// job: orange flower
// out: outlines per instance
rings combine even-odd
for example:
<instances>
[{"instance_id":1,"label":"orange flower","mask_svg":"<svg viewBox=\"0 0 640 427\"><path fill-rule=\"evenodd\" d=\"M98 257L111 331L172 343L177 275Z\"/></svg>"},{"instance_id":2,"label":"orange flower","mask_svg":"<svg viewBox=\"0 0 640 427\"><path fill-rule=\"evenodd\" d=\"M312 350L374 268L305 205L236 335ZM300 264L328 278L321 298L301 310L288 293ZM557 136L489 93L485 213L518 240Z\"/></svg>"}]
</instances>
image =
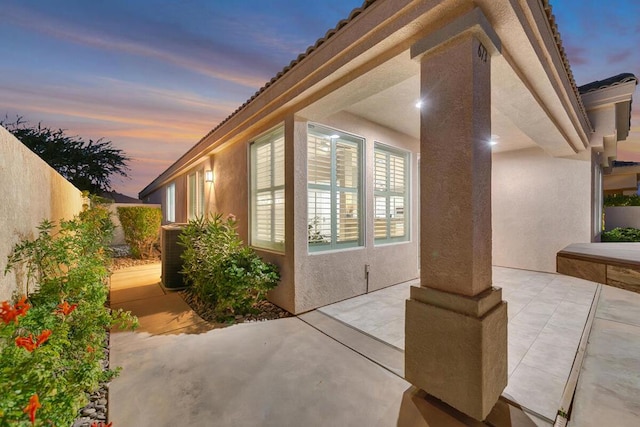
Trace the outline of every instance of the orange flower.
<instances>
[{"instance_id":1,"label":"orange flower","mask_svg":"<svg viewBox=\"0 0 640 427\"><path fill-rule=\"evenodd\" d=\"M26 314L26 313L30 307L30 305L26 303L26 297L22 297L15 305L16 306L11 306L8 301L3 301L0 306L0 317L5 324L8 324L13 321L17 324L18 322L18 317Z\"/></svg>"},{"instance_id":2,"label":"orange flower","mask_svg":"<svg viewBox=\"0 0 640 427\"><path fill-rule=\"evenodd\" d=\"M34 340L32 333L27 337L18 336L15 341L16 345L23 348L29 352L33 351L41 345L48 340L52 333L52 330L45 330Z\"/></svg>"},{"instance_id":3,"label":"orange flower","mask_svg":"<svg viewBox=\"0 0 640 427\"><path fill-rule=\"evenodd\" d=\"M29 352L31 352L37 348L36 342L33 341L33 336L31 333L28 337L17 336L15 340L16 346L21 347L28 351Z\"/></svg>"},{"instance_id":4,"label":"orange flower","mask_svg":"<svg viewBox=\"0 0 640 427\"><path fill-rule=\"evenodd\" d=\"M77 304L72 304L70 305L67 301L63 301L62 303L58 305L56 312L57 313L67 316L77 308Z\"/></svg>"},{"instance_id":5,"label":"orange flower","mask_svg":"<svg viewBox=\"0 0 640 427\"><path fill-rule=\"evenodd\" d=\"M10 305L8 301L3 301L0 306L0 317L5 324L8 324L13 321L17 322L17 313L14 308Z\"/></svg>"},{"instance_id":6,"label":"orange flower","mask_svg":"<svg viewBox=\"0 0 640 427\"><path fill-rule=\"evenodd\" d=\"M18 316L25 315L28 310L30 307L30 305L26 303L26 296L24 296L15 304L15 308Z\"/></svg>"},{"instance_id":7,"label":"orange flower","mask_svg":"<svg viewBox=\"0 0 640 427\"><path fill-rule=\"evenodd\" d=\"M104 422L99 422L99 423L94 421L91 425L91 427L112 427L112 422L107 423L109 424L104 424Z\"/></svg>"},{"instance_id":8,"label":"orange flower","mask_svg":"<svg viewBox=\"0 0 640 427\"><path fill-rule=\"evenodd\" d=\"M52 333L52 331L47 329L48 330L43 330L42 332L37 338L36 346L39 346L48 340Z\"/></svg>"},{"instance_id":9,"label":"orange flower","mask_svg":"<svg viewBox=\"0 0 640 427\"><path fill-rule=\"evenodd\" d=\"M37 409L41 408L41 405L39 401L38 396L39 395L35 394L30 398L28 405L24 408L23 412L28 414L31 422L33 426L35 424L35 420L36 414Z\"/></svg>"},{"instance_id":10,"label":"orange flower","mask_svg":"<svg viewBox=\"0 0 640 427\"><path fill-rule=\"evenodd\" d=\"M86 347L86 351L90 353L92 353L96 350L91 346L89 345Z\"/></svg>"}]
</instances>

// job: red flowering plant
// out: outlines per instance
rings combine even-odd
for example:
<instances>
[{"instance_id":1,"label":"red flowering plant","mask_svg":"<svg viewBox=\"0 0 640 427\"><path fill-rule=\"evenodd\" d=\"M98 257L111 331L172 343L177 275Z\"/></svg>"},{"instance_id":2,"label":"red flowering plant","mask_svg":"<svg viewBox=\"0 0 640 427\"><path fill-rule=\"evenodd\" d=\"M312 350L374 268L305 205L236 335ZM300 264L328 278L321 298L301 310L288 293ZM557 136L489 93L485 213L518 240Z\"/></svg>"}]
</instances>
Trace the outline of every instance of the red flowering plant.
<instances>
[{"instance_id":1,"label":"red flowering plant","mask_svg":"<svg viewBox=\"0 0 640 427\"><path fill-rule=\"evenodd\" d=\"M86 394L96 389L100 382L110 380L117 372L103 369L102 360L107 330L114 325L123 327L135 323L135 319L126 313L111 311L106 307L109 252L105 247L109 230L108 214L102 209L90 208L71 221L61 221L55 233L53 223L42 222L39 236L33 241L26 240L15 246L6 266L5 275L18 267L27 272L27 282L22 284L29 294L16 300L0 302L0 426L30 426L71 425L82 407L86 404Z\"/></svg>"}]
</instances>

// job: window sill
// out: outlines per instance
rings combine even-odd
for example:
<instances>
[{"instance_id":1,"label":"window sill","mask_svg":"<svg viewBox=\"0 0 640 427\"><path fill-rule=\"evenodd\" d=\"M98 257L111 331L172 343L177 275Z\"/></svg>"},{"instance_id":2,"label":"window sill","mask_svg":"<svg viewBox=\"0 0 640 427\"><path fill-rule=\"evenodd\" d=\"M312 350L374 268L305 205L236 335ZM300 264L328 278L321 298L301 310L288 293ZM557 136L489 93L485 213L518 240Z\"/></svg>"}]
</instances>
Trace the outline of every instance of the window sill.
<instances>
[{"instance_id":1,"label":"window sill","mask_svg":"<svg viewBox=\"0 0 640 427\"><path fill-rule=\"evenodd\" d=\"M335 248L311 251L308 250L308 255L311 256L330 254L352 251L362 250L366 249L366 246L356 246L354 247Z\"/></svg>"}]
</instances>

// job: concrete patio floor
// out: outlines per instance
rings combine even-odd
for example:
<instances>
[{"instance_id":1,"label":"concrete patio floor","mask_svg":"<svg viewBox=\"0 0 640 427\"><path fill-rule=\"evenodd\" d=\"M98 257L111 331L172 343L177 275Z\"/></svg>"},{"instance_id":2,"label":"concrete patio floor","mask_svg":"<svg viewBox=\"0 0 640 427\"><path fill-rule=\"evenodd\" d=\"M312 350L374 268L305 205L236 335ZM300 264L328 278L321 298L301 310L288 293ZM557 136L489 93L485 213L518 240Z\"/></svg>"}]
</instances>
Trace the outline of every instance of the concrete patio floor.
<instances>
[{"instance_id":1,"label":"concrete patio floor","mask_svg":"<svg viewBox=\"0 0 640 427\"><path fill-rule=\"evenodd\" d=\"M509 387L485 425L462 417L437 400L426 396L402 379L403 359L402 342L397 335L397 323L404 320L404 301L408 283L352 299L293 318L214 329L191 311L178 295L164 292L159 285L159 265L125 269L112 277L112 306L132 310L140 315L141 328L135 332L119 332L111 334L111 365L123 367L121 375L110 384L109 419L119 426L263 426L381 426L550 425L538 411L525 406L525 413L512 403L534 396L533 405L556 399L556 394L544 387L555 386L554 377L562 378L568 352L565 347L574 342L587 302L594 295L596 284L556 275L497 268L494 273L496 285L503 286L505 298L509 303ZM640 315L640 295L606 287L601 294L592 335L580 376L570 426L633 425L640 413L640 380L637 368L640 364ZM371 303L384 323L368 330L364 320L353 313L359 309L371 312ZM348 324L326 313L352 315ZM556 301L553 310L541 301ZM340 311L335 308L340 304L353 307ZM385 310L380 300L390 304Z\"/></svg>"}]
</instances>

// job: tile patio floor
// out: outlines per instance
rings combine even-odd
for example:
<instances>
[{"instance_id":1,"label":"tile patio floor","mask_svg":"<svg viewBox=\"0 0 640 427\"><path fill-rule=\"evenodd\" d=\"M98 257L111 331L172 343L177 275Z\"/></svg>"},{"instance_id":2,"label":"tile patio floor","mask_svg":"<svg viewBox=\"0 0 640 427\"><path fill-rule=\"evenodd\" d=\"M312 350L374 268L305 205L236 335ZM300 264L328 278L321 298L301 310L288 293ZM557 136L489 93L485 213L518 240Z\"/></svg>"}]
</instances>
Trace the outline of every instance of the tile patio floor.
<instances>
[{"instance_id":1,"label":"tile patio floor","mask_svg":"<svg viewBox=\"0 0 640 427\"><path fill-rule=\"evenodd\" d=\"M554 421L567 382L597 287L595 283L567 276L506 268L493 267L494 286L503 288L503 298L508 304L508 365L509 383L502 396L521 405L527 410L550 422ZM419 286L419 282L415 281L395 286L320 308L318 311L399 349L404 350L404 307L411 285ZM314 318L309 322L314 325Z\"/></svg>"}]
</instances>

